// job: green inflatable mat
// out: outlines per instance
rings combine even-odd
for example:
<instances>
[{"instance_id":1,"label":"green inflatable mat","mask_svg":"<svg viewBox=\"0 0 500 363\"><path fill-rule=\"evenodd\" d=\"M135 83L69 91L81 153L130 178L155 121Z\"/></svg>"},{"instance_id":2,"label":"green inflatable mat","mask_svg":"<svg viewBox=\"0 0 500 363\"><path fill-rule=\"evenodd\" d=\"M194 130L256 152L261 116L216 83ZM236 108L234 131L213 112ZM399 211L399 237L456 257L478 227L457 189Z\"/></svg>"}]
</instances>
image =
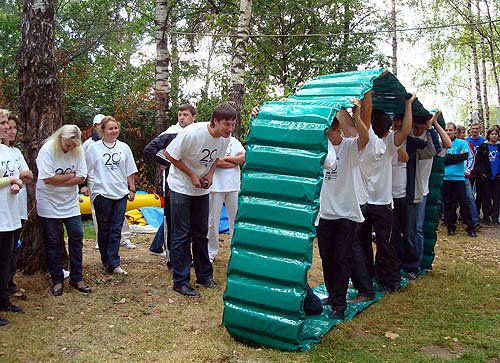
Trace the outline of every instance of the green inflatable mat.
<instances>
[{"instance_id":1,"label":"green inflatable mat","mask_svg":"<svg viewBox=\"0 0 500 363\"><path fill-rule=\"evenodd\" d=\"M318 317L306 317L303 308L308 272L312 263L313 243L316 233L314 225L319 209L319 197L323 175L322 167L327 151L327 142L325 130L331 123L337 111L353 106L350 100L354 97L360 99L372 89L373 108L381 109L391 114L404 112L403 98L410 96L394 75L382 69L377 69L321 76L309 81L288 100L263 104L256 119L252 119L246 147L246 162L244 166L235 230L231 243L231 255L227 271L227 286L224 295L224 308L223 323L228 331L235 339L250 344L285 350L296 351L308 350L338 322L328 318L326 313ZM415 116L428 116L429 112L417 100L413 105L413 111ZM351 318L370 304L364 303L349 307L346 317ZM432 255L425 261L432 263L433 245L426 249ZM322 285L315 290L321 295ZM375 301L382 297L380 292Z\"/></svg>"}]
</instances>

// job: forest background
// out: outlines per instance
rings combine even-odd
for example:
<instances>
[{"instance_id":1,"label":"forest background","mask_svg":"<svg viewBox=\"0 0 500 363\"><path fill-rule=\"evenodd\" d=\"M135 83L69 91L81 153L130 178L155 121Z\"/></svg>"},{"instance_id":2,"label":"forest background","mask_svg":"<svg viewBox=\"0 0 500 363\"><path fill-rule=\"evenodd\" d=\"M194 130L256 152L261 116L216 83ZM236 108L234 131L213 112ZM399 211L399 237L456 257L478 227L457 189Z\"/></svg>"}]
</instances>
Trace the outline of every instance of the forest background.
<instances>
[{"instance_id":1,"label":"forest background","mask_svg":"<svg viewBox=\"0 0 500 363\"><path fill-rule=\"evenodd\" d=\"M296 91L304 81L316 75L377 67L386 67L403 78L410 90L416 90L434 103L425 106L445 108L445 116L463 125L476 118L486 126L498 122L500 98L498 75L500 26L496 19L500 5L500 0L411 0L384 2L377 0L281 0L273 1L255 0L159 1L127 0L60 0L55 2L53 50L58 84L60 90L63 122L78 124L89 137L93 116L98 113L112 115L122 123L122 139L131 145L141 171L141 184L145 189L152 189L156 167L153 163L145 163L142 157L143 147L170 124L175 123L178 104L192 102L198 110L197 121L207 121L215 105L230 100L234 79L234 57L237 52L238 34L248 34L241 59L244 92L240 107L241 111L240 138L244 141L248 126L250 108L264 101L284 97ZM27 2L32 6L37 1L0 0L0 106L18 112L20 108L19 60L23 58L21 43L21 23ZM245 5L250 11L248 22L241 22ZM159 86L162 88L161 111L158 100ZM26 124L21 124L20 131L26 131Z\"/></svg>"}]
</instances>

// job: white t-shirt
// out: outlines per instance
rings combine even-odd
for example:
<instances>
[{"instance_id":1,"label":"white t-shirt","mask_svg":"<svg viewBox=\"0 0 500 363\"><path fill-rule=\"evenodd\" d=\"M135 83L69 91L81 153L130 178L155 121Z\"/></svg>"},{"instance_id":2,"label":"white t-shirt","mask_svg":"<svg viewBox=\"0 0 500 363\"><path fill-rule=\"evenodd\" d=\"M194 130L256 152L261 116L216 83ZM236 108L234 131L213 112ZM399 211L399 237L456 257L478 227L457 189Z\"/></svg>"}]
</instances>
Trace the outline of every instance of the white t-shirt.
<instances>
[{"instance_id":1,"label":"white t-shirt","mask_svg":"<svg viewBox=\"0 0 500 363\"><path fill-rule=\"evenodd\" d=\"M386 146L383 140L377 137L370 126L369 131L369 142L359 154L360 163L359 164L355 171L355 188L359 204L364 206L368 201L368 183L374 172L374 168L377 164L377 161L381 159L386 150Z\"/></svg>"},{"instance_id":2,"label":"white t-shirt","mask_svg":"<svg viewBox=\"0 0 500 363\"><path fill-rule=\"evenodd\" d=\"M356 194L355 189L354 172L359 164L359 160L357 138L343 138L340 144L333 146L338 160L333 168L324 170L324 176L320 196L320 218L330 220L334 220L344 218L360 223L364 220Z\"/></svg>"},{"instance_id":3,"label":"white t-shirt","mask_svg":"<svg viewBox=\"0 0 500 363\"><path fill-rule=\"evenodd\" d=\"M393 155L392 162L392 198L401 198L406 197L407 177L407 162L402 162L398 160L398 153ZM407 145L404 141L403 146Z\"/></svg>"},{"instance_id":4,"label":"white t-shirt","mask_svg":"<svg viewBox=\"0 0 500 363\"><path fill-rule=\"evenodd\" d=\"M368 203L375 205L387 205L392 203L392 157L397 153L398 147L395 146L394 141L394 132L390 131L389 133L383 140L386 146L386 151L379 160L375 163L373 174L368 183Z\"/></svg>"},{"instance_id":5,"label":"white t-shirt","mask_svg":"<svg viewBox=\"0 0 500 363\"><path fill-rule=\"evenodd\" d=\"M61 150L56 157L52 143L45 143L40 150L36 160L38 171L38 179L36 185L36 193L37 211L39 216L47 218L68 218L80 215L78 191L78 186L56 186L44 183L44 180L52 177L58 175L73 173L78 177L87 177L87 168L82 148L79 147L70 152L63 153Z\"/></svg>"},{"instance_id":6,"label":"white t-shirt","mask_svg":"<svg viewBox=\"0 0 500 363\"><path fill-rule=\"evenodd\" d=\"M240 190L240 166L230 168L216 168L213 178L213 183L210 189L210 192L234 192ZM242 153L245 153L245 149L237 138L231 136L230 141L224 156L235 156Z\"/></svg>"},{"instance_id":7,"label":"white t-shirt","mask_svg":"<svg viewBox=\"0 0 500 363\"><path fill-rule=\"evenodd\" d=\"M85 154L86 154L90 146L95 142L92 137L89 137L83 144L82 146Z\"/></svg>"},{"instance_id":8,"label":"white t-shirt","mask_svg":"<svg viewBox=\"0 0 500 363\"><path fill-rule=\"evenodd\" d=\"M6 186L0 189L0 232L9 232L21 228L21 224L19 210L19 200L18 195L11 194L10 186ZM5 145L0 144L0 177L7 177L12 176L19 177L19 170L15 165L15 156L12 151L12 149Z\"/></svg>"},{"instance_id":9,"label":"white t-shirt","mask_svg":"<svg viewBox=\"0 0 500 363\"><path fill-rule=\"evenodd\" d=\"M90 146L86 155L86 159L90 177L94 181L91 190L91 196L92 202L98 194L109 199L116 200L120 199L129 194L129 190L127 177L138 172L131 149L127 144L118 140L112 148L108 148L101 139Z\"/></svg>"},{"instance_id":10,"label":"white t-shirt","mask_svg":"<svg viewBox=\"0 0 500 363\"><path fill-rule=\"evenodd\" d=\"M27 190L25 185L18 194L19 204L19 209L20 217L23 221L28 219L27 214ZM24 171L30 170L24 157L19 149L15 147L11 147L11 150L15 158L15 162L17 169L18 167L19 172Z\"/></svg>"},{"instance_id":11,"label":"white t-shirt","mask_svg":"<svg viewBox=\"0 0 500 363\"><path fill-rule=\"evenodd\" d=\"M189 169L193 171L198 176L202 177L206 175L217 158L223 157L227 149L230 139L221 137L217 138L212 137L208 130L208 121L201 123L195 123L188 126L169 144L166 150L172 158L183 161ZM209 189L197 188L193 186L190 178L182 171L172 165L170 169L167 181L170 188L175 192L191 196L199 196L209 194Z\"/></svg>"},{"instance_id":12,"label":"white t-shirt","mask_svg":"<svg viewBox=\"0 0 500 363\"><path fill-rule=\"evenodd\" d=\"M416 189L422 190L424 196L428 195L429 191L429 180L432 169L433 162L433 158L428 159L418 160L417 159L416 178ZM427 140L427 135L425 133L418 137L423 140ZM440 143L441 145L441 139L439 139ZM416 137L413 133L412 136Z\"/></svg>"}]
</instances>

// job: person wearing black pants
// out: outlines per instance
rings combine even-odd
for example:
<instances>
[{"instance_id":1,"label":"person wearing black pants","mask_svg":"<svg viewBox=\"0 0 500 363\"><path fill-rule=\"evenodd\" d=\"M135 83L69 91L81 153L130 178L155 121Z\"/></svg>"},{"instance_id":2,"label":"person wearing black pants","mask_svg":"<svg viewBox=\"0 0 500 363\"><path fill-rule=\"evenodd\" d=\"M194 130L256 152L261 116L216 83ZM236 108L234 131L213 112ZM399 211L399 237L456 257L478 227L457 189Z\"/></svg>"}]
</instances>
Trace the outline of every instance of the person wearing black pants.
<instances>
[{"instance_id":1,"label":"person wearing black pants","mask_svg":"<svg viewBox=\"0 0 500 363\"><path fill-rule=\"evenodd\" d=\"M163 153L166 148L185 127L196 121L196 109L189 104L184 104L179 107L178 112L178 122L170 127L150 142L144 149L144 154L147 159L157 161L163 170L164 184L163 182L164 202L164 221L158 230L149 248L151 254L162 256L170 252L172 221L170 210L170 189L167 181L167 177L169 173L170 163ZM171 263L168 255L167 266L171 269Z\"/></svg>"},{"instance_id":2,"label":"person wearing black pants","mask_svg":"<svg viewBox=\"0 0 500 363\"><path fill-rule=\"evenodd\" d=\"M347 307L346 297L351 269L351 263L357 223L363 222L363 217L355 190L355 174L360 163L359 154L369 142L368 130L360 118L361 104L358 100L352 100L354 104L354 118L352 122L357 130L358 137L348 138L342 137L339 121L335 118L327 131L328 141L328 153L327 160L331 161L329 166L326 162L320 197L320 213L317 228L318 245L322 263L324 280L328 295L327 304L331 305L332 311L330 318L344 320Z\"/></svg>"},{"instance_id":3,"label":"person wearing black pants","mask_svg":"<svg viewBox=\"0 0 500 363\"><path fill-rule=\"evenodd\" d=\"M463 215L463 221L468 227L467 231L474 228L471 217L470 210L467 203L465 181L443 180L443 191L444 211L447 222L448 230L448 234L452 235L456 233L457 211L458 204Z\"/></svg>"},{"instance_id":4,"label":"person wearing black pants","mask_svg":"<svg viewBox=\"0 0 500 363\"><path fill-rule=\"evenodd\" d=\"M481 178L481 185L483 200L483 221L487 224L491 223L499 225L500 201L500 154L499 133L496 128L490 128L487 132L487 141L480 146L477 152L474 173Z\"/></svg>"}]
</instances>

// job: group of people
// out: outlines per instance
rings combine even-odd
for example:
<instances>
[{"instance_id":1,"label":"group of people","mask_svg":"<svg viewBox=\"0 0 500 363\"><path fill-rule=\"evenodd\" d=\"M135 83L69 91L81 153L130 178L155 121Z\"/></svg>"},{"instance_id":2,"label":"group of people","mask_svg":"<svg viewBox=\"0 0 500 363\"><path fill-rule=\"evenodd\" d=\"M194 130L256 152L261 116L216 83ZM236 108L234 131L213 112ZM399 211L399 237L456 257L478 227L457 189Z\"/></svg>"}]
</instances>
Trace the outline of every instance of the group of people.
<instances>
[{"instance_id":1,"label":"group of people","mask_svg":"<svg viewBox=\"0 0 500 363\"><path fill-rule=\"evenodd\" d=\"M460 205L460 215L463 221L468 227L467 229L473 237L481 226L481 222L486 225L498 225L500 208L500 168L499 137L500 129L498 125L487 130L485 138L480 135L480 124L475 122L470 125L469 136L465 139L465 130L461 131L452 123L447 123L446 130L453 142L445 160L445 173L443 187L444 223L447 224L448 234L453 236L456 232L457 206ZM482 210L482 220L480 217Z\"/></svg>"},{"instance_id":2,"label":"group of people","mask_svg":"<svg viewBox=\"0 0 500 363\"><path fill-rule=\"evenodd\" d=\"M449 234L455 234L458 204L468 235L475 237L479 226L478 213L482 207L484 223L498 223L500 190L499 127L488 130L486 140L479 136L479 129L473 123L469 143L456 137L456 125L448 123L445 130L438 124L439 112L428 117L413 116L412 109L416 94L404 100L405 112L391 116L380 110L372 109L371 91L360 100L352 99L352 111L340 110L326 131L328 144L317 224L317 236L328 300L321 302L308 287L304 308L307 314L321 314L324 303L332 306L331 318L343 320L347 306L346 295L350 278L358 294L354 302L374 299L376 288L385 292L397 291L400 285L401 273L411 280L418 277L423 254L425 209L434 155L443 155L446 164L443 188L444 211ZM226 208L232 235L237 211L240 185L240 167L245 161L245 149L233 135L237 113L228 103L214 108L209 122L196 122L196 109L188 103L178 108L178 122L150 142L144 150L145 157L159 163L164 173L164 220L149 249L151 253L166 256L173 279L173 290L185 296L195 297L201 295L197 288L217 288L212 265L219 248L219 221L223 203ZM69 284L86 295L92 290L84 281L82 271L83 232L79 204L79 193L90 196L101 262L108 273L127 275L120 262L120 243L130 246L125 217L127 201L133 201L136 193L135 176L137 169L131 149L125 142L118 140L121 124L111 116L97 115L94 119L94 134L82 145L80 129L75 125L64 125L45 141L37 156L36 209L40 220L54 296L63 295L64 284L59 231L61 223L66 227L70 263ZM0 110L0 248L0 311L22 312L21 308L11 303L10 295L17 290L13 280L16 267L17 244L27 213L26 187L34 178L20 150L15 147L18 120L6 110ZM190 283L190 270L193 265L196 278L194 288ZM475 201L471 202L473 187L477 192ZM8 324L7 319L0 319L0 325ZM376 242L376 254L371 243Z\"/></svg>"}]
</instances>

